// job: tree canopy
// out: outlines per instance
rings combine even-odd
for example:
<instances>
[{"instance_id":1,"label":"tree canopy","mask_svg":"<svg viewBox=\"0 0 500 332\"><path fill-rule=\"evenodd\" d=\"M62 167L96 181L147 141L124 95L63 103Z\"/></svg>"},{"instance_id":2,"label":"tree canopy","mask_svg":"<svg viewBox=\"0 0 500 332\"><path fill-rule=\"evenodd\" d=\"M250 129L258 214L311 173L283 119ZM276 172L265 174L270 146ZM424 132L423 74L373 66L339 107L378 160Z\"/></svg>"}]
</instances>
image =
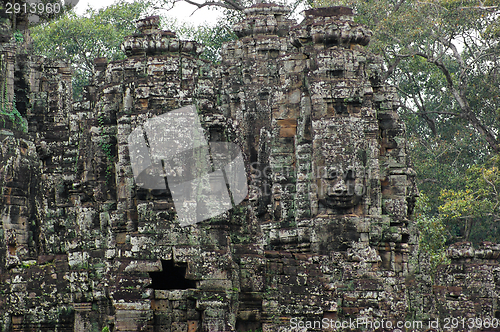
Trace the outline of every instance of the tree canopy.
<instances>
[{"instance_id":1,"label":"tree canopy","mask_svg":"<svg viewBox=\"0 0 500 332\"><path fill-rule=\"evenodd\" d=\"M35 54L43 55L51 58L62 59L71 63L74 69L74 95L77 99L82 88L88 81L93 72L93 59L99 57L106 57L110 60L117 60L125 57L124 53L120 50L120 46L125 36L136 32L135 22L141 15L145 15L150 7L148 2L139 1L130 3L124 1L120 1L110 6L101 10L88 9L83 16L78 16L72 12L68 12L57 20L31 28L31 34L33 42L33 50Z\"/></svg>"}]
</instances>

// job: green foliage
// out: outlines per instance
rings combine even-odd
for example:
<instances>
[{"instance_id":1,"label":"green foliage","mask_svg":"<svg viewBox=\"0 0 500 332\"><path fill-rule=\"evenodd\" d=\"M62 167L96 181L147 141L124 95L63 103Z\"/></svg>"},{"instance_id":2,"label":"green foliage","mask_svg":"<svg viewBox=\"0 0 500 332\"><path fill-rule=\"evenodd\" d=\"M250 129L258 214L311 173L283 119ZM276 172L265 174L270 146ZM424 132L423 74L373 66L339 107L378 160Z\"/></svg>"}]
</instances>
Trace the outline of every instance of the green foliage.
<instances>
[{"instance_id":1,"label":"green foliage","mask_svg":"<svg viewBox=\"0 0 500 332\"><path fill-rule=\"evenodd\" d=\"M421 193L419 198L417 199L416 210L416 219L420 237L419 240L419 251L424 254L428 255L432 271L434 271L438 265L449 264L449 260L446 256L446 249L447 233L446 228L442 221L439 217L433 216L431 217L426 214L430 212L429 199L425 194Z\"/></svg>"},{"instance_id":2,"label":"green foliage","mask_svg":"<svg viewBox=\"0 0 500 332\"><path fill-rule=\"evenodd\" d=\"M71 61L75 64L89 70L93 68L92 60L97 57L107 57L111 60L123 59L124 55L120 49L120 45L124 37L136 32L135 22L142 14L146 14L150 5L148 2L139 1L130 3L119 1L107 8L96 10L89 8L82 17L69 12L58 20L45 25L36 27L31 29L34 51L39 54L54 58L60 58Z\"/></svg>"},{"instance_id":3,"label":"green foliage","mask_svg":"<svg viewBox=\"0 0 500 332\"><path fill-rule=\"evenodd\" d=\"M74 308L71 306L61 306L63 307L59 307L57 311L59 316L66 317L68 317L74 314Z\"/></svg>"},{"instance_id":4,"label":"green foliage","mask_svg":"<svg viewBox=\"0 0 500 332\"><path fill-rule=\"evenodd\" d=\"M73 71L72 80L73 96L73 100L76 101L80 100L83 95L84 87L90 84L90 75L88 71L79 70L75 70Z\"/></svg>"},{"instance_id":5,"label":"green foliage","mask_svg":"<svg viewBox=\"0 0 500 332\"><path fill-rule=\"evenodd\" d=\"M144 1L126 2L122 0L106 8L97 10L88 9L83 16L78 16L70 11L57 20L47 24L36 26L31 29L31 34L33 41L33 53L53 58L61 59L71 63L75 72L73 83L74 89L74 99L77 100L81 97L82 87L87 84L93 72L93 59L99 57L106 57L110 60L118 60L126 57L119 47L125 36L130 35L136 32L135 22L140 16L148 13L151 3Z\"/></svg>"},{"instance_id":6,"label":"green foliage","mask_svg":"<svg viewBox=\"0 0 500 332\"><path fill-rule=\"evenodd\" d=\"M111 182L113 175L112 173L114 168L113 163L114 165L115 158L113 152L113 145L108 141L109 135L105 133L104 128L105 120L102 114L98 117L98 121L100 128L100 137L99 144L105 155L107 159L106 176L106 183L108 184Z\"/></svg>"},{"instance_id":7,"label":"green foliage","mask_svg":"<svg viewBox=\"0 0 500 332\"><path fill-rule=\"evenodd\" d=\"M35 265L37 264L36 261L23 261L21 265L21 268L25 269L29 269L30 267Z\"/></svg>"},{"instance_id":8,"label":"green foliage","mask_svg":"<svg viewBox=\"0 0 500 332\"><path fill-rule=\"evenodd\" d=\"M23 118L15 106L15 99L14 100L10 106L8 102L2 102L0 105L0 115L8 117L10 121L14 124L14 129L24 132L27 132L28 128L27 127L27 120ZM2 119L4 123L4 127L5 125L5 121Z\"/></svg>"},{"instance_id":9,"label":"green foliage","mask_svg":"<svg viewBox=\"0 0 500 332\"><path fill-rule=\"evenodd\" d=\"M500 157L496 156L484 164L471 166L465 174L464 180L466 185L459 189L445 189L441 191L440 199L443 203L439 207L439 211L441 216L451 229L453 238L467 240L476 243L482 241L496 241L500 236L500 229L497 222L500 221L500 198L499 194L500 184Z\"/></svg>"},{"instance_id":10,"label":"green foliage","mask_svg":"<svg viewBox=\"0 0 500 332\"><path fill-rule=\"evenodd\" d=\"M6 117L13 123L14 127L13 129L19 130L27 133L28 127L27 120L23 118L19 112L16 107L16 99L14 94L12 102L8 102L7 79L5 75L4 81L2 85L2 91L0 91L0 118L2 121L5 128L5 121L3 117ZM4 60L3 55L0 61L0 71L4 71Z\"/></svg>"},{"instance_id":11,"label":"green foliage","mask_svg":"<svg viewBox=\"0 0 500 332\"><path fill-rule=\"evenodd\" d=\"M441 190L458 190L465 187L465 174L469 168L477 164L481 164L485 162L489 154L485 143L473 131L473 129L465 127L460 128L460 123L450 123L442 127L441 133L437 136L427 135L416 132L425 125L421 123L419 124L414 124L415 117L407 116L403 116L407 125L407 129L409 132L408 142L414 167L417 172L417 177L419 190L424 192L428 195L431 208L430 213L434 215L438 213L438 206L442 203L440 195Z\"/></svg>"},{"instance_id":12,"label":"green foliage","mask_svg":"<svg viewBox=\"0 0 500 332\"><path fill-rule=\"evenodd\" d=\"M170 20L164 17L162 20L162 28L175 31L179 38L183 39L196 41L204 46L204 50L200 57L207 60L215 63L220 62L221 57L219 52L220 52L223 43L236 39L237 37L232 29L232 20L220 20L215 26L203 25L197 26L197 27L183 23L179 24L176 20Z\"/></svg>"},{"instance_id":13,"label":"green foliage","mask_svg":"<svg viewBox=\"0 0 500 332\"><path fill-rule=\"evenodd\" d=\"M22 33L18 30L16 30L13 34L14 41L18 44L22 44L24 41L24 37Z\"/></svg>"},{"instance_id":14,"label":"green foliage","mask_svg":"<svg viewBox=\"0 0 500 332\"><path fill-rule=\"evenodd\" d=\"M217 300L223 302L224 300L223 296L222 296L219 294L214 294L210 295L206 295L201 298L202 301Z\"/></svg>"}]
</instances>

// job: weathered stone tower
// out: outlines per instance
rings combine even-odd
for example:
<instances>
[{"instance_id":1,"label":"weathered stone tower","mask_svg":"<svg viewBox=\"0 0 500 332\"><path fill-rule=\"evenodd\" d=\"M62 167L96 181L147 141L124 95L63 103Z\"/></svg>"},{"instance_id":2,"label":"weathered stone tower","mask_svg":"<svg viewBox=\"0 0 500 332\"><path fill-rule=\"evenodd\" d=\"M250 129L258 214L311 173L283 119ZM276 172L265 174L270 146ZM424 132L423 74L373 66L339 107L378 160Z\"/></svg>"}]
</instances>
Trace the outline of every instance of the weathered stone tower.
<instances>
[{"instance_id":1,"label":"weathered stone tower","mask_svg":"<svg viewBox=\"0 0 500 332\"><path fill-rule=\"evenodd\" d=\"M219 67L198 58L203 45L178 39L172 32L158 30L158 17L149 17L138 22L140 33L126 38L122 46L127 59L110 63L104 58L95 59L95 75L81 102L71 103L70 69L64 64L34 57L16 58L17 47L6 38L1 39L2 106L15 104L28 123L26 132L5 118L5 129L1 129L0 176L2 190L0 230L0 331L124 331L215 332L259 330L272 331L288 330L300 321L340 322L359 319L390 322L445 317L452 306L453 314L497 316L499 246L489 243L475 250L464 244L449 249L454 263L437 271L432 280L424 263L414 254L417 238L411 219L416 190L406 150L405 129L397 114L398 103L395 89L381 83L382 59L364 50L372 33L354 21L351 9L343 7L322 8L306 11L304 21L297 25L287 18L288 8L272 4L259 4L245 10L246 18L234 27L238 39L224 45ZM196 105L207 141L237 142L244 153L250 190L246 200L226 213L194 225L180 227L170 189L142 189L134 182L128 142L129 133L150 119L190 104ZM375 330L368 325L357 325L353 330ZM329 330L316 326L309 331ZM474 277L474 283L463 282Z\"/></svg>"}]
</instances>

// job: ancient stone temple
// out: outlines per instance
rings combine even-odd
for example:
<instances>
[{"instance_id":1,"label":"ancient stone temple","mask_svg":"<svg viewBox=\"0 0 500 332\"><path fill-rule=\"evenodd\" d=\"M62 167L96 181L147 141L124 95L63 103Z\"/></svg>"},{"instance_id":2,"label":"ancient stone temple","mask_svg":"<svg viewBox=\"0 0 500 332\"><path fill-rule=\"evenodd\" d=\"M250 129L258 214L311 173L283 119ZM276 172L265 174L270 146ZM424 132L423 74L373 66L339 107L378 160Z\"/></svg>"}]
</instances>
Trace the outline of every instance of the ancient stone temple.
<instances>
[{"instance_id":1,"label":"ancient stone temple","mask_svg":"<svg viewBox=\"0 0 500 332\"><path fill-rule=\"evenodd\" d=\"M239 38L224 45L220 66L200 59L203 45L178 39L174 33L160 30L157 16L138 21L139 34L127 37L121 46L128 58L110 63L104 58L95 59L95 75L81 102L72 102L71 71L68 64L31 55L11 41L11 23L4 16L0 42L2 122L0 145L0 331L122 331L210 332L255 331L306 331L395 331L397 321L418 324L406 329L442 331L448 317L499 319L500 245L488 243L477 249L464 242L448 249L452 263L432 271L417 251L418 234L411 217L417 193L407 149L404 125L397 115L398 101L395 89L382 83L383 59L366 51L372 32L354 22L351 8L335 7L307 10L300 25L287 18L288 8L272 4L257 4L245 10L246 18L233 28ZM231 142L241 148L248 188L246 199L225 212L196 223L180 226L172 183L148 188L141 185L134 175L130 136L149 121L186 107L197 111L203 131L202 142ZM446 330L481 330L456 325Z\"/></svg>"}]
</instances>

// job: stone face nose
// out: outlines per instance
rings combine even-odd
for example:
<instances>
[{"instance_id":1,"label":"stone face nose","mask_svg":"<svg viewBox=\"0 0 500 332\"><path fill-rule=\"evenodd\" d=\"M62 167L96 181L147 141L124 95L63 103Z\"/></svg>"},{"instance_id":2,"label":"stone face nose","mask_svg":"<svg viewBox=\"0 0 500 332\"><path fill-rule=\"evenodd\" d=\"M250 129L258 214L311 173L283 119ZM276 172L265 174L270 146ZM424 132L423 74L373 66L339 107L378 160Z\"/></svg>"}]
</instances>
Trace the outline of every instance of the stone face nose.
<instances>
[{"instance_id":1,"label":"stone face nose","mask_svg":"<svg viewBox=\"0 0 500 332\"><path fill-rule=\"evenodd\" d=\"M329 192L329 195L337 195L346 194L347 192L347 186L344 180L342 178L340 181L336 183L332 188L331 186L331 192Z\"/></svg>"}]
</instances>

